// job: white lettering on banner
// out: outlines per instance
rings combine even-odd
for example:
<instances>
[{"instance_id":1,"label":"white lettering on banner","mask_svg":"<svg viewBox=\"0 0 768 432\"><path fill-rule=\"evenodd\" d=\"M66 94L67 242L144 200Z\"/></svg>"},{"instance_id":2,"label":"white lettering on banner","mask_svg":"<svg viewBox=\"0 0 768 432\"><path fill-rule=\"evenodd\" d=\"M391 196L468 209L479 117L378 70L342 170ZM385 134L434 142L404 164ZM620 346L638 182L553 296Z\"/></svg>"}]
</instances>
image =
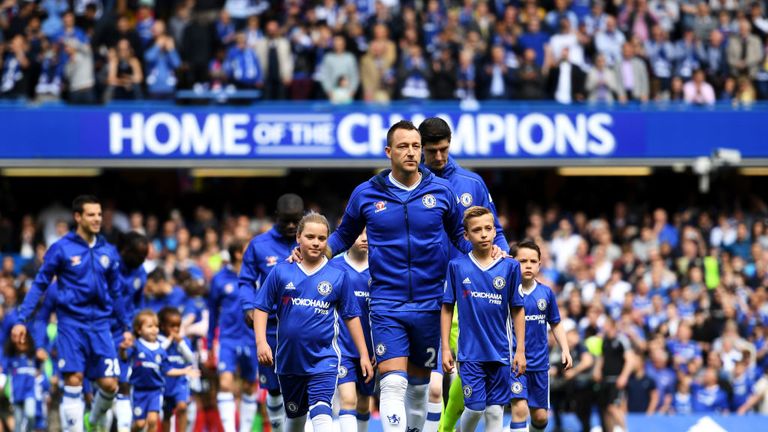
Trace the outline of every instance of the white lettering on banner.
<instances>
[{"instance_id":1,"label":"white lettering on banner","mask_svg":"<svg viewBox=\"0 0 768 432\"><path fill-rule=\"evenodd\" d=\"M208 154L219 155L222 153L222 138L220 116L215 114L206 116L202 130L194 114L186 113L181 115L181 154L187 154L204 155Z\"/></svg>"},{"instance_id":2,"label":"white lettering on banner","mask_svg":"<svg viewBox=\"0 0 768 432\"><path fill-rule=\"evenodd\" d=\"M157 156L177 155L243 157L254 155L295 157L341 156L358 157L383 157L388 127L404 118L401 114L351 113L338 117L325 114L279 114L213 113L206 114L157 112L152 114L133 113L129 114L113 113L109 115L109 150L112 155ZM520 156L546 157L581 156L609 156L616 151L616 138L613 133L614 119L609 113L558 114L550 115L535 112L529 114L465 113L453 118L444 113L439 114L454 131L450 153L459 157L497 157ZM414 114L409 117L418 124L425 117L421 114Z\"/></svg>"},{"instance_id":3,"label":"white lettering on banner","mask_svg":"<svg viewBox=\"0 0 768 432\"><path fill-rule=\"evenodd\" d=\"M248 137L247 130L243 127L249 124L249 116L246 114L224 114L222 120L223 139L224 153L228 155L245 155L250 154L251 150L249 144L237 142Z\"/></svg>"}]
</instances>

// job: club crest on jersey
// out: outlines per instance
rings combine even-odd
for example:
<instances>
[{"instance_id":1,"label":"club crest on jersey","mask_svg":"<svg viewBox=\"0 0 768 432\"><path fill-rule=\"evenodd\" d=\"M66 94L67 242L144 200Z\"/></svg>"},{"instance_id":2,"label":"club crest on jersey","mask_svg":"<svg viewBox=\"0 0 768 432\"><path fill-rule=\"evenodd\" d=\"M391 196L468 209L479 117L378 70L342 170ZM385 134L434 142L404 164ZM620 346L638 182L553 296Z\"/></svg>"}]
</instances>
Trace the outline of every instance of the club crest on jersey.
<instances>
[{"instance_id":1,"label":"club crest on jersey","mask_svg":"<svg viewBox=\"0 0 768 432\"><path fill-rule=\"evenodd\" d=\"M99 259L99 261L102 266L102 267L106 268L109 266L110 262L110 258L106 255L101 255Z\"/></svg>"},{"instance_id":2,"label":"club crest on jersey","mask_svg":"<svg viewBox=\"0 0 768 432\"><path fill-rule=\"evenodd\" d=\"M471 194L469 193L465 193L460 196L460 200L461 204L465 207L469 207L472 205L473 199Z\"/></svg>"},{"instance_id":3,"label":"club crest on jersey","mask_svg":"<svg viewBox=\"0 0 768 432\"><path fill-rule=\"evenodd\" d=\"M399 416L396 414L394 414L390 416L386 416L389 423L391 424L395 424L395 425L399 424L401 420Z\"/></svg>"},{"instance_id":4,"label":"club crest on jersey","mask_svg":"<svg viewBox=\"0 0 768 432\"><path fill-rule=\"evenodd\" d=\"M498 290L502 289L505 287L506 283L505 279L501 276L498 276L493 279L493 286Z\"/></svg>"},{"instance_id":5,"label":"club crest on jersey","mask_svg":"<svg viewBox=\"0 0 768 432\"><path fill-rule=\"evenodd\" d=\"M468 384L463 387L463 393L465 397L470 397L472 394L472 389L470 385Z\"/></svg>"},{"instance_id":6,"label":"club crest on jersey","mask_svg":"<svg viewBox=\"0 0 768 432\"><path fill-rule=\"evenodd\" d=\"M142 411L143 412L141 407L135 407L133 411L134 412L134 416L138 417L142 415Z\"/></svg>"},{"instance_id":7,"label":"club crest on jersey","mask_svg":"<svg viewBox=\"0 0 768 432\"><path fill-rule=\"evenodd\" d=\"M262 374L260 374L259 380L262 385L266 385L267 383L267 379L266 375Z\"/></svg>"},{"instance_id":8,"label":"club crest on jersey","mask_svg":"<svg viewBox=\"0 0 768 432\"><path fill-rule=\"evenodd\" d=\"M66 363L65 359L61 358L58 363L58 365L59 369L63 369L66 364Z\"/></svg>"},{"instance_id":9,"label":"club crest on jersey","mask_svg":"<svg viewBox=\"0 0 768 432\"><path fill-rule=\"evenodd\" d=\"M323 281L318 284L317 289L320 294L324 296L325 296L329 295L332 291L332 286L330 282L326 281Z\"/></svg>"},{"instance_id":10,"label":"club crest on jersey","mask_svg":"<svg viewBox=\"0 0 768 432\"><path fill-rule=\"evenodd\" d=\"M422 197L422 202L425 207L429 208L433 208L436 204L436 198L431 194L427 194Z\"/></svg>"},{"instance_id":11,"label":"club crest on jersey","mask_svg":"<svg viewBox=\"0 0 768 432\"><path fill-rule=\"evenodd\" d=\"M522 391L523 390L522 385L520 382L514 382L512 385L511 389L514 394L520 394Z\"/></svg>"},{"instance_id":12,"label":"club crest on jersey","mask_svg":"<svg viewBox=\"0 0 768 432\"><path fill-rule=\"evenodd\" d=\"M162 362L162 358L160 354L157 354L155 357L155 362L159 364Z\"/></svg>"},{"instance_id":13,"label":"club crest on jersey","mask_svg":"<svg viewBox=\"0 0 768 432\"><path fill-rule=\"evenodd\" d=\"M376 213L386 210L387 206L386 208L387 201L378 201L374 203L375 210L375 214Z\"/></svg>"},{"instance_id":14,"label":"club crest on jersey","mask_svg":"<svg viewBox=\"0 0 768 432\"><path fill-rule=\"evenodd\" d=\"M368 287L371 287L372 283L372 278L369 278L368 283Z\"/></svg>"},{"instance_id":15,"label":"club crest on jersey","mask_svg":"<svg viewBox=\"0 0 768 432\"><path fill-rule=\"evenodd\" d=\"M347 368L343 366L339 366L338 373L338 378L344 378L346 377L348 373L348 369Z\"/></svg>"},{"instance_id":16,"label":"club crest on jersey","mask_svg":"<svg viewBox=\"0 0 768 432\"><path fill-rule=\"evenodd\" d=\"M376 355L381 356L385 354L386 352L386 347L383 343L379 343L376 347L375 351L376 353Z\"/></svg>"},{"instance_id":17,"label":"club crest on jersey","mask_svg":"<svg viewBox=\"0 0 768 432\"><path fill-rule=\"evenodd\" d=\"M75 255L77 256L72 256L70 259L72 267L73 267L77 266L81 264L81 256L79 255Z\"/></svg>"},{"instance_id":18,"label":"club crest on jersey","mask_svg":"<svg viewBox=\"0 0 768 432\"><path fill-rule=\"evenodd\" d=\"M277 260L278 260L277 256L267 256L265 258L267 266L273 266L277 264Z\"/></svg>"},{"instance_id":19,"label":"club crest on jersey","mask_svg":"<svg viewBox=\"0 0 768 432\"><path fill-rule=\"evenodd\" d=\"M288 402L286 405L286 410L289 412L294 413L298 411L298 405L294 402Z\"/></svg>"},{"instance_id":20,"label":"club crest on jersey","mask_svg":"<svg viewBox=\"0 0 768 432\"><path fill-rule=\"evenodd\" d=\"M537 302L537 306L540 311L545 311L547 308L547 301L544 299L539 299Z\"/></svg>"},{"instance_id":21,"label":"club crest on jersey","mask_svg":"<svg viewBox=\"0 0 768 432\"><path fill-rule=\"evenodd\" d=\"M225 285L224 290L226 294L231 294L234 290L234 285L230 283L229 283Z\"/></svg>"}]
</instances>

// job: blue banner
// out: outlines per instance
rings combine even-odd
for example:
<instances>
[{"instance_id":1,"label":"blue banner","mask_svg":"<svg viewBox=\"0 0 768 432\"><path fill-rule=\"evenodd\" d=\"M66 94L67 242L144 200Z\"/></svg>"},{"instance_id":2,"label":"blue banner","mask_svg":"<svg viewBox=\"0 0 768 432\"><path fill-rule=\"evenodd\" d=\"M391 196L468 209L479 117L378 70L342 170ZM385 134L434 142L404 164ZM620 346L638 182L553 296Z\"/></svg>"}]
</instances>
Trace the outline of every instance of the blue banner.
<instances>
[{"instance_id":1,"label":"blue banner","mask_svg":"<svg viewBox=\"0 0 768 432\"><path fill-rule=\"evenodd\" d=\"M594 109L587 107L565 109L555 105L482 105L479 110L463 111L457 104L399 105L380 106L358 105L340 107L306 104L280 105L264 103L247 109L227 107L181 107L168 104L85 108L59 106L34 108L24 107L0 107L0 160L71 159L176 161L180 160L221 161L294 161L334 162L340 166L357 161L383 161L388 127L398 120L407 119L417 124L426 117L437 115L447 120L453 129L451 153L465 162L484 161L503 164L540 160L587 160L591 159L646 160L687 159L711 154L714 149L723 147L737 149L744 158L768 159L768 109L749 111L688 109L666 110L651 108Z\"/></svg>"}]
</instances>

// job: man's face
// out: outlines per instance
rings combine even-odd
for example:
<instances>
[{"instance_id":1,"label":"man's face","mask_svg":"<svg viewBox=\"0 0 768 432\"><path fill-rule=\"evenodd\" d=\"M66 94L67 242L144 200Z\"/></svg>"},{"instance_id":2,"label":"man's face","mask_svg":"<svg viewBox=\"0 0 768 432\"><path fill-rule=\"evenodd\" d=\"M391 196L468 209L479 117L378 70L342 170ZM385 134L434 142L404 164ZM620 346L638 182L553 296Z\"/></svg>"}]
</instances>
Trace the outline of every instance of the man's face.
<instances>
[{"instance_id":1,"label":"man's face","mask_svg":"<svg viewBox=\"0 0 768 432\"><path fill-rule=\"evenodd\" d=\"M391 161L392 169L406 173L414 173L418 171L418 167L422 151L420 133L416 130L397 129L393 132L391 145L385 148L387 156Z\"/></svg>"},{"instance_id":2,"label":"man's face","mask_svg":"<svg viewBox=\"0 0 768 432\"><path fill-rule=\"evenodd\" d=\"M302 211L295 211L297 212L277 213L276 223L278 231L285 237L295 237L297 233L298 224L302 217Z\"/></svg>"},{"instance_id":3,"label":"man's face","mask_svg":"<svg viewBox=\"0 0 768 432\"><path fill-rule=\"evenodd\" d=\"M425 164L431 169L438 171L444 169L447 163L450 143L448 139L444 139L437 142L425 144L423 150Z\"/></svg>"},{"instance_id":4,"label":"man's face","mask_svg":"<svg viewBox=\"0 0 768 432\"><path fill-rule=\"evenodd\" d=\"M490 250L493 246L493 242L496 232L492 215L486 214L481 216L472 218L467 221L467 225L465 233L465 238L472 244L473 250L485 252Z\"/></svg>"},{"instance_id":5,"label":"man's face","mask_svg":"<svg viewBox=\"0 0 768 432\"><path fill-rule=\"evenodd\" d=\"M100 204L92 203L83 204L83 209L82 213L74 213L75 220L78 226L83 232L94 235L100 232L102 221L102 210Z\"/></svg>"}]
</instances>

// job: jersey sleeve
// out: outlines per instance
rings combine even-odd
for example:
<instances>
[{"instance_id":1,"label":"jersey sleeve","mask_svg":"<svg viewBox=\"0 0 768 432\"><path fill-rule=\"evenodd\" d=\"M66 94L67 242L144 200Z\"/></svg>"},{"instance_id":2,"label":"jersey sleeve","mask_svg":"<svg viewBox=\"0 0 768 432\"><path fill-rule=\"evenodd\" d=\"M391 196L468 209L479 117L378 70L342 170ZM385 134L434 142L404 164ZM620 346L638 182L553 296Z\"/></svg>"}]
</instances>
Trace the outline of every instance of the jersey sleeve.
<instances>
[{"instance_id":1,"label":"jersey sleeve","mask_svg":"<svg viewBox=\"0 0 768 432\"><path fill-rule=\"evenodd\" d=\"M253 307L267 313L272 313L276 306L279 294L280 284L280 266L276 266L269 274L263 284L256 290L254 298Z\"/></svg>"},{"instance_id":2,"label":"jersey sleeve","mask_svg":"<svg viewBox=\"0 0 768 432\"><path fill-rule=\"evenodd\" d=\"M328 246L331 250L334 256L345 251L351 247L365 227L365 222L364 217L360 209L360 200L361 192L355 191L350 198L346 208L341 222L337 228L331 235L328 240Z\"/></svg>"},{"instance_id":3,"label":"jersey sleeve","mask_svg":"<svg viewBox=\"0 0 768 432\"><path fill-rule=\"evenodd\" d=\"M471 244L464 237L464 230L462 221L463 217L459 205L459 198L452 189L448 188L446 194L447 196L448 208L443 217L443 227L448 237L455 247L465 254L470 252L472 248Z\"/></svg>"},{"instance_id":4,"label":"jersey sleeve","mask_svg":"<svg viewBox=\"0 0 768 432\"><path fill-rule=\"evenodd\" d=\"M18 309L18 317L20 322L25 323L33 316L35 309L42 294L49 286L61 268L61 263L63 259L59 244L56 243L49 248L44 257L43 262L32 284L32 286Z\"/></svg>"},{"instance_id":5,"label":"jersey sleeve","mask_svg":"<svg viewBox=\"0 0 768 432\"><path fill-rule=\"evenodd\" d=\"M254 307L256 292L259 288L259 284L264 282L261 273L258 268L257 261L257 253L255 249L254 242L251 242L246 249L238 278L238 282L239 294L241 302L241 306L243 310L252 310Z\"/></svg>"},{"instance_id":6,"label":"jersey sleeve","mask_svg":"<svg viewBox=\"0 0 768 432\"><path fill-rule=\"evenodd\" d=\"M350 283L350 278L344 273L341 278L341 287L340 294L341 292L340 300L338 304L338 309L342 318L346 320L361 316L360 308L356 298L355 297L353 288Z\"/></svg>"},{"instance_id":7,"label":"jersey sleeve","mask_svg":"<svg viewBox=\"0 0 768 432\"><path fill-rule=\"evenodd\" d=\"M113 309L116 317L121 326L123 331L128 331L131 327L129 305L130 301L126 294L129 290L128 283L120 274L120 267L122 264L120 257L116 250L113 250L112 264L106 275L110 297L113 299Z\"/></svg>"},{"instance_id":8,"label":"jersey sleeve","mask_svg":"<svg viewBox=\"0 0 768 432\"><path fill-rule=\"evenodd\" d=\"M549 324L558 324L561 320L557 300L554 294L551 289L547 292L548 300L547 320Z\"/></svg>"},{"instance_id":9,"label":"jersey sleeve","mask_svg":"<svg viewBox=\"0 0 768 432\"><path fill-rule=\"evenodd\" d=\"M496 231L496 235L494 242L499 248L506 252L509 252L510 248L504 234L503 227L501 226L497 211L491 197L490 193L484 183L480 181L478 189L478 205L485 207L491 210L494 217Z\"/></svg>"},{"instance_id":10,"label":"jersey sleeve","mask_svg":"<svg viewBox=\"0 0 768 432\"><path fill-rule=\"evenodd\" d=\"M455 304L456 300L456 296L455 291L456 285L454 281L455 270L454 269L455 266L453 262L450 262L448 266L447 272L445 280L445 285L443 298L442 303L445 304Z\"/></svg>"},{"instance_id":11,"label":"jersey sleeve","mask_svg":"<svg viewBox=\"0 0 768 432\"><path fill-rule=\"evenodd\" d=\"M524 307L524 300L519 289L522 283L522 277L519 263L516 260L512 259L514 264L510 266L510 271L508 283L509 287L512 291L509 297L509 307Z\"/></svg>"}]
</instances>

